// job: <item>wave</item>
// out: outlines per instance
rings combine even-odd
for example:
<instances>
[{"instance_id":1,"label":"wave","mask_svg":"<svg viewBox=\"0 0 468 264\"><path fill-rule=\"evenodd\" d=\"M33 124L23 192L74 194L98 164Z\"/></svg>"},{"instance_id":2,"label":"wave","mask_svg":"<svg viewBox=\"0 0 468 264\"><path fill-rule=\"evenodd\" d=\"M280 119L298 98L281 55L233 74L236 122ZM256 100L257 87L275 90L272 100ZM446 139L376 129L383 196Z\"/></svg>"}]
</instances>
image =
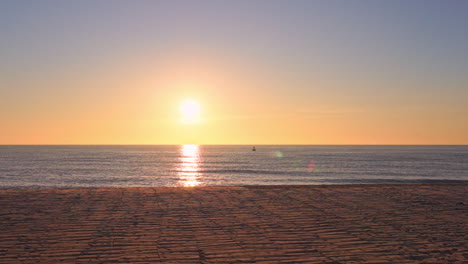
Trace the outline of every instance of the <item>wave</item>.
<instances>
[{"instance_id":1,"label":"wave","mask_svg":"<svg viewBox=\"0 0 468 264\"><path fill-rule=\"evenodd\" d=\"M266 174L283 175L287 175L291 174L291 172L283 171L277 171L263 170L243 169L220 169L216 170L203 170L199 171L200 173L217 174Z\"/></svg>"}]
</instances>

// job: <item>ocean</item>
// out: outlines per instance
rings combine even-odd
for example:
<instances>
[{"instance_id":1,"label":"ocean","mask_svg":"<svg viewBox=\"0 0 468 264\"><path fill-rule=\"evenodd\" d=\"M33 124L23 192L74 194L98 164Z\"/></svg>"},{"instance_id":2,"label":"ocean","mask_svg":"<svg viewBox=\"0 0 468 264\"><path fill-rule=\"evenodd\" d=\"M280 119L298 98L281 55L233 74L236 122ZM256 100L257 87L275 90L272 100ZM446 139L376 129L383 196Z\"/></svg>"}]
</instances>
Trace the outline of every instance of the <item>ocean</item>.
<instances>
[{"instance_id":1,"label":"ocean","mask_svg":"<svg viewBox=\"0 0 468 264\"><path fill-rule=\"evenodd\" d=\"M214 145L187 145L159 146L155 145L77 146L5 146L0 146L0 188L64 188L87 187L202 186L275 185L359 184L451 183L468 183L468 146L346 146L260 145L253 151L253 146L241 145L218 146Z\"/></svg>"}]
</instances>

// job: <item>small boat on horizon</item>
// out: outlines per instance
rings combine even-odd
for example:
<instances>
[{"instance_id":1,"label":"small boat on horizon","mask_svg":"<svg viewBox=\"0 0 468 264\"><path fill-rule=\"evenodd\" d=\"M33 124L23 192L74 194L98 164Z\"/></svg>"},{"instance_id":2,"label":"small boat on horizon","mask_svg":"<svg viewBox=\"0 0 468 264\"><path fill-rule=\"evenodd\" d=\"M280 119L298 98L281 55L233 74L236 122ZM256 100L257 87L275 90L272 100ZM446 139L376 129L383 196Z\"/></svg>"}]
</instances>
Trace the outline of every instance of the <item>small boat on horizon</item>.
<instances>
[{"instance_id":1,"label":"small boat on horizon","mask_svg":"<svg viewBox=\"0 0 468 264\"><path fill-rule=\"evenodd\" d=\"M252 149L252 151L256 151L255 145Z\"/></svg>"}]
</instances>

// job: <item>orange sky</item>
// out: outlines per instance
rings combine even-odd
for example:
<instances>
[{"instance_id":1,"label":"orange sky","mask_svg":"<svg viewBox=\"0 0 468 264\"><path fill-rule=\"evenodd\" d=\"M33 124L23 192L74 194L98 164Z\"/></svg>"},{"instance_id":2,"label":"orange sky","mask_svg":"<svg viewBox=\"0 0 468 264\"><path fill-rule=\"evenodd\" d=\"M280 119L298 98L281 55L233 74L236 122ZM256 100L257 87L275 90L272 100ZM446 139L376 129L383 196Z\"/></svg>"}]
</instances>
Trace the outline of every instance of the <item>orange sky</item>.
<instances>
[{"instance_id":1,"label":"orange sky","mask_svg":"<svg viewBox=\"0 0 468 264\"><path fill-rule=\"evenodd\" d=\"M468 127L461 109L445 109L430 105L403 105L381 104L373 100L392 100L375 96L370 104L364 100L356 104L350 99L337 93L342 85L353 85L318 79L294 85L307 86L315 93L290 94L286 88L289 84L287 78L278 77L272 81L250 73L255 66L244 68L213 63L195 64L181 60L179 64L175 63L153 67L149 65L133 65L137 69L153 69L126 73L128 67L87 73L70 86L67 80L46 80L41 85L50 87L67 85L72 92L68 94L52 93L30 98L26 95L25 102L11 106L11 115L2 115L3 126L0 144L200 144L465 144ZM196 100L201 106L200 123L185 124L180 113L180 106L187 99ZM276 94L268 91L277 90Z\"/></svg>"}]
</instances>

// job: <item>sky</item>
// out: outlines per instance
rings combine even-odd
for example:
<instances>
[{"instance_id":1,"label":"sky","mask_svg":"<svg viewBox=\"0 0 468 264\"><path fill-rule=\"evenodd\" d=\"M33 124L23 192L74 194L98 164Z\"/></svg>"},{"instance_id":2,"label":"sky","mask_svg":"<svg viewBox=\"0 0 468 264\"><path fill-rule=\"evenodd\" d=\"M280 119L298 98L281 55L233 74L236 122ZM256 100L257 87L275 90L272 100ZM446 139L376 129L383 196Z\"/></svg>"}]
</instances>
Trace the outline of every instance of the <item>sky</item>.
<instances>
[{"instance_id":1,"label":"sky","mask_svg":"<svg viewBox=\"0 0 468 264\"><path fill-rule=\"evenodd\" d=\"M452 0L374 1L333 0L319 1L306 0L284 1L267 0L171 1L104 1L38 1L6 0L0 3L0 144L468 144L468 2ZM187 100L197 103L200 111L196 122L185 122L180 109Z\"/></svg>"}]
</instances>

